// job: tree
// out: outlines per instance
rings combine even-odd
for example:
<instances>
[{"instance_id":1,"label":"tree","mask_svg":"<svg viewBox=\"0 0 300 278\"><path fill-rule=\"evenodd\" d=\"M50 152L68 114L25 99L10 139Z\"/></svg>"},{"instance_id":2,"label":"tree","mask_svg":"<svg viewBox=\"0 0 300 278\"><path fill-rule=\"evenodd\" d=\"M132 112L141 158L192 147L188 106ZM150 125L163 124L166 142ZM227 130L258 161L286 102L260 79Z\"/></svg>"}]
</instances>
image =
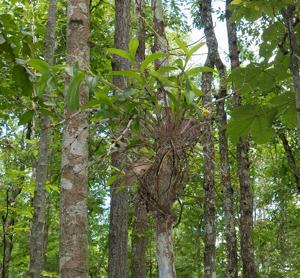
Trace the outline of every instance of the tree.
<instances>
[{"instance_id":1,"label":"tree","mask_svg":"<svg viewBox=\"0 0 300 278\"><path fill-rule=\"evenodd\" d=\"M31 229L30 248L30 259L29 276L39 278L43 269L45 254L45 233L47 233L46 227L46 184L48 177L48 173L50 150L50 121L49 116L45 115L42 117L41 128L41 132L39 146L39 154L36 167L36 181L35 192L33 202L34 211ZM54 61L55 39L56 13L56 0L51 0L49 3L45 42L45 59L49 65L53 65Z\"/></svg>"},{"instance_id":2,"label":"tree","mask_svg":"<svg viewBox=\"0 0 300 278\"><path fill-rule=\"evenodd\" d=\"M251 186L250 173L249 166L250 168L249 151L249 139L240 139L237 145L236 152L237 165L240 188L240 232L241 254L243 265L243 276L249 278L256 277L256 268L254 255L253 238L252 232L253 228L253 192ZM231 0L226 1L226 17L229 48L231 67L232 70L236 69L240 66L238 44L237 32L235 23L231 21L232 12L229 7ZM235 84L232 85L234 96L235 106L237 107L241 106L242 102L241 96L236 88Z\"/></svg>"},{"instance_id":3,"label":"tree","mask_svg":"<svg viewBox=\"0 0 300 278\"><path fill-rule=\"evenodd\" d=\"M122 185L122 181L119 179L111 185L110 217L109 240L109 252L108 273L108 277L112 278L127 277L127 252L128 230L128 189ZM115 25L114 44L115 48L119 48L124 50L128 49L130 24L130 0L115 0ZM112 166L121 170L124 167L125 157L121 150L118 149L112 153ZM125 70L129 68L129 62L125 59L116 55L112 62L112 68L116 71ZM113 85L120 90L125 90L127 86L127 79L123 76L113 76ZM116 138L121 134L115 133Z\"/></svg>"},{"instance_id":4,"label":"tree","mask_svg":"<svg viewBox=\"0 0 300 278\"><path fill-rule=\"evenodd\" d=\"M65 93L65 99L66 105L65 109L63 139L61 174L61 192L60 215L60 265L59 272L61 277L86 277L88 272L87 265L87 232L88 228L87 215L87 207L88 171L88 111L77 111L69 104L68 99L72 91L72 84L82 75L78 69L88 70L89 64L89 1L85 0L68 0L68 7L67 36L67 63L73 70L73 76L67 75L66 80L66 87L69 88ZM78 92L81 105L88 101L88 89L85 84L81 84Z\"/></svg>"}]
</instances>

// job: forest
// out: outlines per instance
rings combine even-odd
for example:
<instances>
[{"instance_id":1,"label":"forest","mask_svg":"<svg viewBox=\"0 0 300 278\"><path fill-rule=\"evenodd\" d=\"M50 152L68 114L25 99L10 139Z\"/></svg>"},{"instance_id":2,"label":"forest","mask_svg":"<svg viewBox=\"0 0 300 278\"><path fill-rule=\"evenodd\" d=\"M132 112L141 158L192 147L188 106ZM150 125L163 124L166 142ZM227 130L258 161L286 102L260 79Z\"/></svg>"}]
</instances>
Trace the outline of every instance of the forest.
<instances>
[{"instance_id":1,"label":"forest","mask_svg":"<svg viewBox=\"0 0 300 278\"><path fill-rule=\"evenodd\" d=\"M300 1L293 0L0 0L0 278L32 277L91 278L176 278L300 278Z\"/></svg>"}]
</instances>

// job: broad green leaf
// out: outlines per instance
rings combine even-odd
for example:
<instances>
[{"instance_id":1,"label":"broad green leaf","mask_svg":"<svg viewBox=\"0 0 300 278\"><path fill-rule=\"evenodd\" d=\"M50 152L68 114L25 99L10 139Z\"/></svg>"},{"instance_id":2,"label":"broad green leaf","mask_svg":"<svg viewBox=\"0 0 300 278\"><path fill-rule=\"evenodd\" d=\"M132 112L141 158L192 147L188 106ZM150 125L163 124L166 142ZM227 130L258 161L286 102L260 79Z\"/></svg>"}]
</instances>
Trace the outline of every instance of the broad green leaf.
<instances>
[{"instance_id":1,"label":"broad green leaf","mask_svg":"<svg viewBox=\"0 0 300 278\"><path fill-rule=\"evenodd\" d=\"M14 67L14 75L16 84L21 88L22 92L22 94L26 96L30 96L32 93L32 84L29 78L28 74L23 66L16 64Z\"/></svg>"},{"instance_id":2,"label":"broad green leaf","mask_svg":"<svg viewBox=\"0 0 300 278\"><path fill-rule=\"evenodd\" d=\"M80 72L71 80L67 90L66 99L68 109L72 112L74 112L78 110L80 106L80 85L83 80L85 75L83 72Z\"/></svg>"},{"instance_id":3,"label":"broad green leaf","mask_svg":"<svg viewBox=\"0 0 300 278\"><path fill-rule=\"evenodd\" d=\"M131 58L135 59L137 48L138 50L139 42L137 38L133 38L133 40L132 38L129 44L129 53L131 57Z\"/></svg>"},{"instance_id":4,"label":"broad green leaf","mask_svg":"<svg viewBox=\"0 0 300 278\"><path fill-rule=\"evenodd\" d=\"M28 61L28 65L29 65L37 71L44 74L49 73L49 67L48 63L42 60L38 59L31 59Z\"/></svg>"},{"instance_id":5,"label":"broad green leaf","mask_svg":"<svg viewBox=\"0 0 300 278\"><path fill-rule=\"evenodd\" d=\"M275 134L272 127L272 123L275 117L276 113L276 109L270 109L256 105L245 105L234 110L234 111L227 127L228 133L232 141L236 143L240 138L244 138L249 135L252 135L253 139L259 144L267 143Z\"/></svg>"},{"instance_id":6,"label":"broad green leaf","mask_svg":"<svg viewBox=\"0 0 300 278\"><path fill-rule=\"evenodd\" d=\"M145 69L149 66L148 65L158 59L166 58L168 55L169 54L157 52L146 56L145 60L141 63L140 69L142 72L146 70Z\"/></svg>"},{"instance_id":7,"label":"broad green leaf","mask_svg":"<svg viewBox=\"0 0 300 278\"><path fill-rule=\"evenodd\" d=\"M135 63L134 59L133 59L129 53L121 49L113 48L109 48L108 51L109 53L119 56L128 60L132 63Z\"/></svg>"},{"instance_id":8,"label":"broad green leaf","mask_svg":"<svg viewBox=\"0 0 300 278\"><path fill-rule=\"evenodd\" d=\"M34 111L32 110L30 110L26 112L20 116L19 121L19 125L23 125L31 121L34 115Z\"/></svg>"}]
</instances>

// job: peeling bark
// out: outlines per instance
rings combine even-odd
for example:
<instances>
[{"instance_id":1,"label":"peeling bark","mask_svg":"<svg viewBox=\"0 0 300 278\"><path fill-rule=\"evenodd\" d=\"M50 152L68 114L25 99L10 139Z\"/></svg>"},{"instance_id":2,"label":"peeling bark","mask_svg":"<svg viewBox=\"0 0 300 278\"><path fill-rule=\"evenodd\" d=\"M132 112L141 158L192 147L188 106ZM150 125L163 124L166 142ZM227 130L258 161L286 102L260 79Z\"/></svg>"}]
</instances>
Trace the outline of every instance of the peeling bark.
<instances>
[{"instance_id":1,"label":"peeling bark","mask_svg":"<svg viewBox=\"0 0 300 278\"><path fill-rule=\"evenodd\" d=\"M171 221L166 220L164 216L161 218L158 214L155 218L156 232L156 250L158 265L159 273L159 277L168 278L172 278L176 277L175 267L174 262L173 245L172 230L172 226L173 222L170 218Z\"/></svg>"},{"instance_id":2,"label":"peeling bark","mask_svg":"<svg viewBox=\"0 0 300 278\"><path fill-rule=\"evenodd\" d=\"M251 186L250 174L249 145L249 141L246 139L240 139L236 149L237 157L237 161L238 175L240 187L240 231L241 255L243 266L243 277L248 278L253 278L257 277L254 253L253 241L253 237L252 233L253 229L253 194ZM227 8L231 1L232 0L227 0L226 17L230 59L231 63L231 69L234 70L240 66L238 45L237 42L237 32L235 23L231 22L231 11ZM234 95L235 106L238 107L242 104L242 98L232 83L232 87Z\"/></svg>"},{"instance_id":3,"label":"peeling bark","mask_svg":"<svg viewBox=\"0 0 300 278\"><path fill-rule=\"evenodd\" d=\"M31 227L30 250L30 254L29 277L40 278L43 267L45 255L45 233L47 232L45 228L46 222L45 216L46 214L46 185L48 174L48 167L50 152L50 138L51 134L50 129L50 118L46 115L42 116L41 125L41 132L39 146L39 152L36 170L36 174L35 189L33 202L34 212ZM46 29L45 59L51 66L54 60L55 40L56 9L56 0L50 0L49 2L47 26Z\"/></svg>"},{"instance_id":4,"label":"peeling bark","mask_svg":"<svg viewBox=\"0 0 300 278\"><path fill-rule=\"evenodd\" d=\"M121 188L121 181L117 180L111 187L110 219L109 236L109 247L108 270L108 278L123 278L127 277L127 253L128 231L128 188ZM130 0L115 0L115 24L114 47L117 48L127 50L129 41L130 19ZM128 61L118 56L114 56L112 64L112 68L117 71L129 69L129 65ZM123 154L119 152L114 152L112 155L112 165L117 168L122 168L125 162L125 158ZM125 89L127 86L127 78L123 76L113 76L113 84L121 89Z\"/></svg>"},{"instance_id":5,"label":"peeling bark","mask_svg":"<svg viewBox=\"0 0 300 278\"><path fill-rule=\"evenodd\" d=\"M87 268L87 231L88 227L87 214L87 206L86 202L88 183L88 113L84 111L80 112L70 112L66 105L65 110L65 119L63 135L61 187L60 220L60 263L59 272L61 278L87 277L88 273ZM87 69L89 65L89 45L88 43L90 34L89 29L89 0L69 0L68 5L67 40L67 64L72 67L77 61L82 69ZM83 104L88 100L88 89L83 83L80 87L80 103ZM66 84L69 85L70 77L66 76Z\"/></svg>"}]
</instances>

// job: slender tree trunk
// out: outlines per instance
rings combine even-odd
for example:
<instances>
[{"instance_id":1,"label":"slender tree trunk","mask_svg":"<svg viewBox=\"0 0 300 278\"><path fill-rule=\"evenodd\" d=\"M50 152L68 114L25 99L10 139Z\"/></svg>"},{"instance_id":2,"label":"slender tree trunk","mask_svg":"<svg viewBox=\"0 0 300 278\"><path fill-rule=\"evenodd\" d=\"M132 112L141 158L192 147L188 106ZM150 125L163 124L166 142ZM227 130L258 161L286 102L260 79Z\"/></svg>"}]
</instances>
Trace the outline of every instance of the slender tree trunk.
<instances>
[{"instance_id":1,"label":"slender tree trunk","mask_svg":"<svg viewBox=\"0 0 300 278\"><path fill-rule=\"evenodd\" d=\"M3 252L2 266L1 271L2 269L1 276L3 278L8 278L9 276L9 266L11 258L11 255L13 247L13 232L15 219L13 211L15 207L14 203L15 204L17 196L21 193L21 187L17 187L16 189L12 190L7 189L6 196L6 211L5 215L2 219L2 224Z\"/></svg>"},{"instance_id":2,"label":"slender tree trunk","mask_svg":"<svg viewBox=\"0 0 300 278\"><path fill-rule=\"evenodd\" d=\"M214 179L215 165L214 142L212 132L212 116L209 114L206 118L203 133L203 141L204 147L203 152L204 174L204 185L203 183L204 191L204 278L212 278L216 277L215 260L215 243L216 239L215 220L215 196ZM203 103L203 107L206 109L211 109L211 103L212 99L211 92L212 77L212 73L208 73L204 72L202 79ZM205 65L210 67L209 57Z\"/></svg>"},{"instance_id":3,"label":"slender tree trunk","mask_svg":"<svg viewBox=\"0 0 300 278\"><path fill-rule=\"evenodd\" d=\"M234 193L231 183L230 168L228 150L228 141L226 133L227 120L227 116L224 107L224 101L220 99L224 99L224 94L220 92L219 97L219 101L217 105L217 110L219 121L219 151L221 163L221 176L223 192L223 202L224 212L225 228L227 251L227 273L228 277L237 278L238 276L238 269L237 246L237 240L235 228L234 205L233 193Z\"/></svg>"},{"instance_id":4,"label":"slender tree trunk","mask_svg":"<svg viewBox=\"0 0 300 278\"><path fill-rule=\"evenodd\" d=\"M36 169L36 175L35 190L33 202L34 211L31 229L30 250L30 256L29 277L37 278L41 277L41 274L43 267L45 255L45 229L46 221L45 217L46 213L46 184L48 176L48 168L50 149L50 118L46 115L42 117L40 141L39 144L39 154ZM45 60L51 65L53 65L55 45L55 34L56 12L56 0L49 0L48 17L45 41L46 39L45 52Z\"/></svg>"},{"instance_id":5,"label":"slender tree trunk","mask_svg":"<svg viewBox=\"0 0 300 278\"><path fill-rule=\"evenodd\" d=\"M247 139L241 139L237 145L237 159L238 175L240 187L240 229L241 255L243 266L243 276L246 278L253 278L257 277L254 253L253 241L253 237L252 233L253 229L253 194L251 186L250 174L249 143ZM236 25L231 20L231 11L227 8L231 1L232 0L227 0L226 18L227 22L227 28L229 47L229 51L231 63L231 68L232 70L240 66L239 57L239 52L237 42L237 34ZM236 107L240 106L242 102L241 96L233 84L233 89L235 104Z\"/></svg>"},{"instance_id":6,"label":"slender tree trunk","mask_svg":"<svg viewBox=\"0 0 300 278\"><path fill-rule=\"evenodd\" d=\"M66 105L65 112L65 121L63 135L62 164L61 185L60 224L60 267L59 272L61 278L87 277L88 273L87 268L87 232L88 228L87 213L87 203L86 203L88 184L88 113L84 111L78 112L71 112ZM89 65L89 45L88 43L90 34L89 29L89 0L68 0L68 7L67 38L67 62L69 66L73 66L77 61L82 69L87 69ZM88 99L88 88L82 83L79 91L81 104L85 103ZM68 75L65 82L68 86L70 79Z\"/></svg>"},{"instance_id":7,"label":"slender tree trunk","mask_svg":"<svg viewBox=\"0 0 300 278\"><path fill-rule=\"evenodd\" d=\"M296 163L295 157L294 157L292 149L290 145L286 136L283 131L278 133L278 135L282 142L285 152L290 170L294 176L295 181L298 193L300 193L300 172Z\"/></svg>"},{"instance_id":8,"label":"slender tree trunk","mask_svg":"<svg viewBox=\"0 0 300 278\"><path fill-rule=\"evenodd\" d=\"M127 188L120 189L121 181L119 180L112 185L111 190L110 215L109 240L108 276L110 278L123 278L127 277L127 253L128 231L128 192ZM130 24L130 0L115 0L115 26L114 47L126 50L128 49ZM119 71L128 69L129 65L128 61L118 56L114 56L112 64L113 70ZM112 165L117 168L121 168L125 162L124 156L119 152L114 152L112 155ZM126 77L118 76L114 76L113 81L114 85L121 89L125 89L127 86L127 81Z\"/></svg>"},{"instance_id":9,"label":"slender tree trunk","mask_svg":"<svg viewBox=\"0 0 300 278\"><path fill-rule=\"evenodd\" d=\"M146 260L147 238L147 230L148 226L147 211L146 201L138 190L136 197L134 206L135 212L135 218L133 230L132 245L132 261L131 266L132 278L146 278L147 271L146 270ZM138 19L139 26L137 34L137 38L139 41L139 45L136 58L138 63L141 63L145 58L145 40L146 34L143 8L144 4L144 0L138 0L134 3L136 4L135 9L136 15Z\"/></svg>"},{"instance_id":10,"label":"slender tree trunk","mask_svg":"<svg viewBox=\"0 0 300 278\"><path fill-rule=\"evenodd\" d=\"M292 73L295 93L296 102L297 124L297 132L298 146L300 149L300 85L299 62L299 46L297 42L297 36L295 32L294 27L296 7L293 5L289 5L287 8L282 10L282 13L289 40L290 52L290 69Z\"/></svg>"},{"instance_id":11,"label":"slender tree trunk","mask_svg":"<svg viewBox=\"0 0 300 278\"><path fill-rule=\"evenodd\" d=\"M202 78L203 103L203 107L209 111L208 115L206 116L203 134L203 140L204 148L203 152L204 158L204 195L204 267L204 278L212 278L216 277L215 254L215 244L216 238L215 217L215 156L213 132L212 105L212 95L211 91L212 87L212 73L204 72ZM211 12L211 0L204 0L200 2L200 11L208 48L208 56L205 65L213 68L216 62L216 56L218 51L217 46L217 42L214 33Z\"/></svg>"}]
</instances>

